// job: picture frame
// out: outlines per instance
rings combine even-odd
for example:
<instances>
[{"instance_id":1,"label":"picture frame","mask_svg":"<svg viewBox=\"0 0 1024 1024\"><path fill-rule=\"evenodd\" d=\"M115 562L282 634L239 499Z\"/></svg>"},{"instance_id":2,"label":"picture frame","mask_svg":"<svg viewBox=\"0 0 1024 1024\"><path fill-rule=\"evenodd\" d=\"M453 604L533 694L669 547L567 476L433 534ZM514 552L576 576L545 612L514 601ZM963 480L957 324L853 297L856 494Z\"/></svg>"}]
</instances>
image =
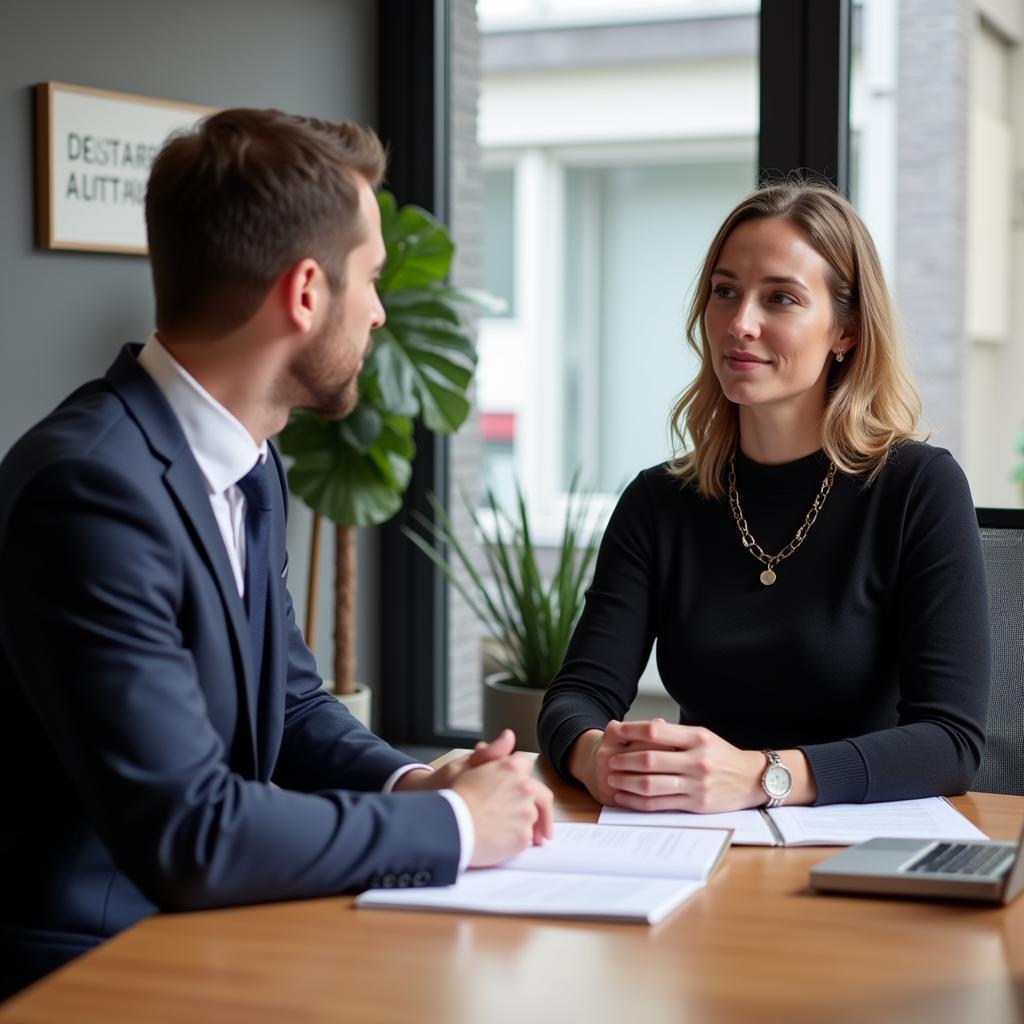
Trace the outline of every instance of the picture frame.
<instances>
[{"instance_id":1,"label":"picture frame","mask_svg":"<svg viewBox=\"0 0 1024 1024\"><path fill-rule=\"evenodd\" d=\"M45 249L147 255L144 209L145 188L152 160L171 132L187 128L217 108L49 81L35 85L36 119L36 245Z\"/></svg>"}]
</instances>

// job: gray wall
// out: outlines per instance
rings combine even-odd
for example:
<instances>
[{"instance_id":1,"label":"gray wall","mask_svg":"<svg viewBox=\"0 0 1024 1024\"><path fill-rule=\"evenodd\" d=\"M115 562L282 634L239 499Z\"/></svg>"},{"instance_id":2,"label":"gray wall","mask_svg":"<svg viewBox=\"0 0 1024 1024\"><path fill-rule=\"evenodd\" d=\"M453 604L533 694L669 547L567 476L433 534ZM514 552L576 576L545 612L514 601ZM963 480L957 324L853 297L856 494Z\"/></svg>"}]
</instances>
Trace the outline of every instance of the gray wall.
<instances>
[{"instance_id":1,"label":"gray wall","mask_svg":"<svg viewBox=\"0 0 1024 1024\"><path fill-rule=\"evenodd\" d=\"M0 13L0 305L3 326L0 338L0 454L76 385L104 371L123 342L144 339L153 327L148 263L143 257L39 251L34 248L33 84L52 80L213 106L270 106L331 119L373 120L375 81L373 0L176 0L172 3L141 3L136 0L4 0ZM301 606L306 569L304 509L293 507L292 590ZM317 645L322 667L330 671L326 602L322 602L320 641ZM363 621L360 647L369 656L373 650ZM360 606L369 607L365 590Z\"/></svg>"}]
</instances>

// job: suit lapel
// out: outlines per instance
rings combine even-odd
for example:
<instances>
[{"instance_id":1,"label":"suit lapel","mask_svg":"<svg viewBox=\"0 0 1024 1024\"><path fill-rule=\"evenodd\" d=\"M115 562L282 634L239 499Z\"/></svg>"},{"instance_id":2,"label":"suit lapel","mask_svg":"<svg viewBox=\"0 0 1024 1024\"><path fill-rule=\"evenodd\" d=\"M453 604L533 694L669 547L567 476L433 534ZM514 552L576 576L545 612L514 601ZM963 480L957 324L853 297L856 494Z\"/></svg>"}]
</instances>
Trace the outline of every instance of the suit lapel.
<instances>
[{"instance_id":1,"label":"suit lapel","mask_svg":"<svg viewBox=\"0 0 1024 1024\"><path fill-rule=\"evenodd\" d=\"M136 356L141 346L125 346L106 376L108 381L117 392L158 456L166 463L164 479L194 543L206 562L216 583L228 618L236 665L242 670L239 694L249 731L249 748L254 772L258 770L256 716L260 682L255 678L245 613L221 534L214 517L202 475L173 412L149 375L137 364Z\"/></svg>"}]
</instances>

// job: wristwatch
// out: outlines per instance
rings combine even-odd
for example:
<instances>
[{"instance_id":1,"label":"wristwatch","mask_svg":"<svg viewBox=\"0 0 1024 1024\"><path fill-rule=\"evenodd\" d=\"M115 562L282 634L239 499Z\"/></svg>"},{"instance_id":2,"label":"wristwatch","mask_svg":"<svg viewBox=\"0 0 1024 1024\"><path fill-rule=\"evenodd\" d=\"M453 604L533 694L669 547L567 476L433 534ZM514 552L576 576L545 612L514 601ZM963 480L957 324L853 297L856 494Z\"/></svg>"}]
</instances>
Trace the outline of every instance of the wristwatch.
<instances>
[{"instance_id":1,"label":"wristwatch","mask_svg":"<svg viewBox=\"0 0 1024 1024\"><path fill-rule=\"evenodd\" d=\"M774 750L766 749L761 751L768 760L768 764L761 778L761 785L768 798L766 806L771 809L780 806L791 791L793 782L792 774L782 762L778 753Z\"/></svg>"}]
</instances>

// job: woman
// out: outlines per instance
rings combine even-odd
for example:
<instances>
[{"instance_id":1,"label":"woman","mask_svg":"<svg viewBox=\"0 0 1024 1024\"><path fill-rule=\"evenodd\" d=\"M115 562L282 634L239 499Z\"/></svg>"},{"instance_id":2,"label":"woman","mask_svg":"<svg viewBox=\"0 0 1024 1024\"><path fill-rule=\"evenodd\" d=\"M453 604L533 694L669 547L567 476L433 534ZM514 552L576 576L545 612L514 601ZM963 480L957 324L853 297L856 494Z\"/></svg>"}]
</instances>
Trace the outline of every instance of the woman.
<instances>
[{"instance_id":1,"label":"woman","mask_svg":"<svg viewBox=\"0 0 1024 1024\"><path fill-rule=\"evenodd\" d=\"M643 810L722 811L764 805L880 801L964 792L977 771L984 739L990 654L984 569L972 501L964 475L948 452L913 440L920 404L907 373L878 256L865 226L848 202L825 185L785 182L760 188L741 202L720 227L703 264L688 321L688 340L701 357L701 370L672 413L673 432L688 451L668 463L645 470L626 488L606 529L585 609L562 666L546 695L538 726L542 749L565 778L579 781L602 803ZM680 722L622 723L655 640L660 678L680 706Z\"/></svg>"}]
</instances>

